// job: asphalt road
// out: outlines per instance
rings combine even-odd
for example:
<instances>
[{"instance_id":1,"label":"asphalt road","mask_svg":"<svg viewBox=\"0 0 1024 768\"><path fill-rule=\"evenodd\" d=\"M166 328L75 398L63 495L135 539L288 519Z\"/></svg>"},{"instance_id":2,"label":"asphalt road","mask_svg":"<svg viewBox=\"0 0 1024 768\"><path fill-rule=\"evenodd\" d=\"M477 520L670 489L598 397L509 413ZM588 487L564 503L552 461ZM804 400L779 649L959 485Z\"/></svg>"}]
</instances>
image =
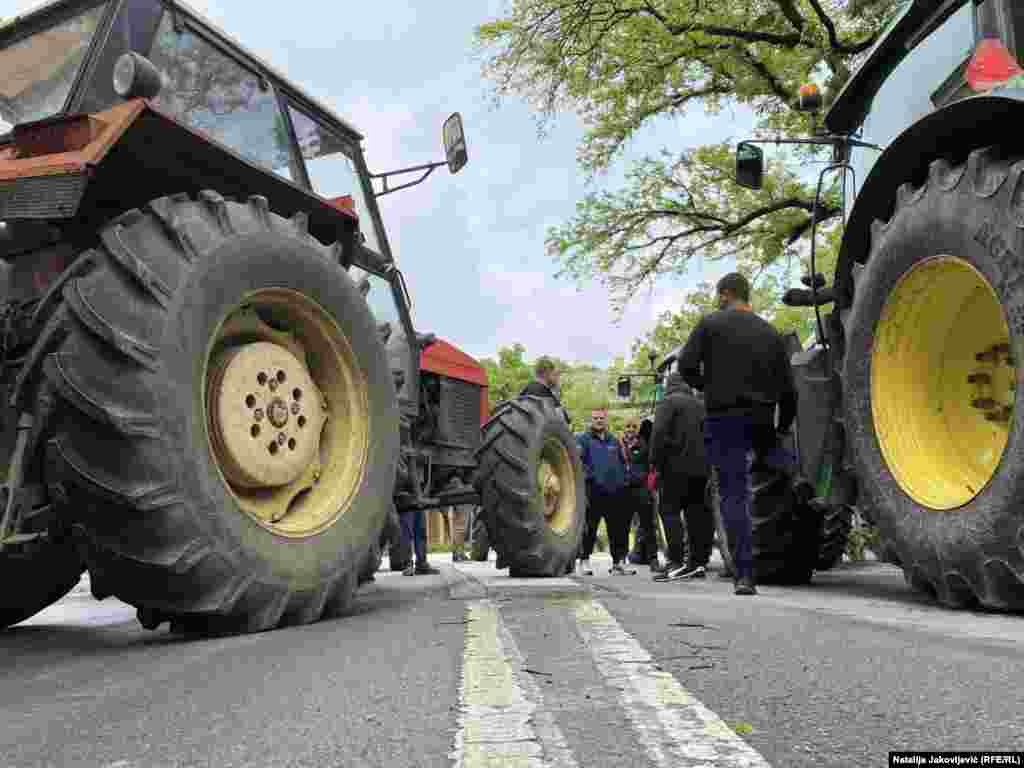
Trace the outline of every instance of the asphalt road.
<instances>
[{"instance_id":1,"label":"asphalt road","mask_svg":"<svg viewBox=\"0 0 1024 768\"><path fill-rule=\"evenodd\" d=\"M1024 734L1024 617L947 611L909 591L897 569L882 565L843 568L817 576L815 586L796 589L764 587L756 598L738 598L723 581L653 584L642 566L636 576L611 577L601 568L593 579L512 580L489 564L443 565L443 576L407 578L385 572L363 589L355 615L314 625L237 638L190 640L140 629L130 608L113 600L95 602L84 588L18 627L0 633L0 765L132 768L147 766L558 766L735 766L754 767L885 766L890 749L1023 749Z\"/></svg>"}]
</instances>

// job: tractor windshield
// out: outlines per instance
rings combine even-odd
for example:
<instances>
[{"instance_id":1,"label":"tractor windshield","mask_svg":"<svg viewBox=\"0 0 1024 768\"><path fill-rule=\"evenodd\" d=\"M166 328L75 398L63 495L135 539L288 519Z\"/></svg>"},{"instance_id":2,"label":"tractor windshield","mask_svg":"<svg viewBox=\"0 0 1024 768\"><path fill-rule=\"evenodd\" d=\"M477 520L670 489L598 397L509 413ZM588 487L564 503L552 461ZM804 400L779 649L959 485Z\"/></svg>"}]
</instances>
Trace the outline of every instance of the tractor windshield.
<instances>
[{"instance_id":1,"label":"tractor windshield","mask_svg":"<svg viewBox=\"0 0 1024 768\"><path fill-rule=\"evenodd\" d=\"M892 71L875 94L862 126L864 139L876 144L887 145L913 123L938 107L969 94L963 79L963 69L973 50L973 4L967 3L920 43ZM877 152L869 150L855 150L853 157L857 183L860 187L879 156Z\"/></svg>"},{"instance_id":2,"label":"tractor windshield","mask_svg":"<svg viewBox=\"0 0 1024 768\"><path fill-rule=\"evenodd\" d=\"M365 238L365 246L382 255L381 242L370 207L372 197L360 171L357 147L298 108L291 106L289 112L313 191L326 198L348 196L352 197L360 222L360 230Z\"/></svg>"},{"instance_id":3,"label":"tractor windshield","mask_svg":"<svg viewBox=\"0 0 1024 768\"><path fill-rule=\"evenodd\" d=\"M62 110L78 73L82 65L106 5L101 4L62 22L19 39L0 50L0 135L9 132L14 125L46 118Z\"/></svg>"}]
</instances>

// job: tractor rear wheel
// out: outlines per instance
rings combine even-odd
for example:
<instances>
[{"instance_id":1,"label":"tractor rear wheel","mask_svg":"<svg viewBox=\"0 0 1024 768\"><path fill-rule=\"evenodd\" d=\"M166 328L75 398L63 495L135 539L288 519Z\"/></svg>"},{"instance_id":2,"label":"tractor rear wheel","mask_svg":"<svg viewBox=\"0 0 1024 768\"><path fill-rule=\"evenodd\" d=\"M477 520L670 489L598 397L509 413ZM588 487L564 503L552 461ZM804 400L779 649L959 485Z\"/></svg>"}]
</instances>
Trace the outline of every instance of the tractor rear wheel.
<instances>
[{"instance_id":1,"label":"tractor rear wheel","mask_svg":"<svg viewBox=\"0 0 1024 768\"><path fill-rule=\"evenodd\" d=\"M561 411L547 398L525 396L502 403L484 426L474 484L480 494L492 545L513 576L563 576L572 567L581 543L584 525L585 483L576 442Z\"/></svg>"},{"instance_id":2,"label":"tractor rear wheel","mask_svg":"<svg viewBox=\"0 0 1024 768\"><path fill-rule=\"evenodd\" d=\"M771 470L763 471L755 469L752 474L751 519L754 569L758 583L807 584L812 579L817 551L816 526L812 527L809 518L801 513L787 476ZM708 485L719 545L729 540L721 514L721 503L716 472L712 470ZM723 559L735 574L735 562L730 552L727 560L723 551Z\"/></svg>"},{"instance_id":3,"label":"tractor rear wheel","mask_svg":"<svg viewBox=\"0 0 1024 768\"><path fill-rule=\"evenodd\" d=\"M954 166L936 159L921 187L900 186L892 219L874 225L868 263L854 266L855 300L845 323L844 398L845 418L864 505L871 509L889 558L899 561L910 584L934 594L950 607L981 605L995 609L1024 610L1024 439L1019 363L1024 357L1024 160L991 148L973 151L964 165Z\"/></svg>"},{"instance_id":4,"label":"tractor rear wheel","mask_svg":"<svg viewBox=\"0 0 1024 768\"><path fill-rule=\"evenodd\" d=\"M471 557L474 561L481 562L487 561L492 547L485 519L479 508L474 518L471 536Z\"/></svg>"},{"instance_id":5,"label":"tractor rear wheel","mask_svg":"<svg viewBox=\"0 0 1024 768\"><path fill-rule=\"evenodd\" d=\"M820 571L829 570L840 562L846 550L849 535L852 529L853 511L850 507L843 505L832 505L826 510L822 523L818 556L815 569Z\"/></svg>"},{"instance_id":6,"label":"tractor rear wheel","mask_svg":"<svg viewBox=\"0 0 1024 768\"><path fill-rule=\"evenodd\" d=\"M44 374L59 394L54 435L47 445L47 478L52 497L63 497L66 514L86 535L85 555L94 589L136 606L143 625L153 629L166 619L187 630L220 633L259 631L346 613L391 505L398 452L398 418L394 387L372 313L332 251L309 236L301 213L288 221L270 212L263 197L239 204L207 191L194 201L185 196L163 198L120 216L99 232L100 247L84 256L91 268L63 285L65 334L45 359Z\"/></svg>"}]
</instances>

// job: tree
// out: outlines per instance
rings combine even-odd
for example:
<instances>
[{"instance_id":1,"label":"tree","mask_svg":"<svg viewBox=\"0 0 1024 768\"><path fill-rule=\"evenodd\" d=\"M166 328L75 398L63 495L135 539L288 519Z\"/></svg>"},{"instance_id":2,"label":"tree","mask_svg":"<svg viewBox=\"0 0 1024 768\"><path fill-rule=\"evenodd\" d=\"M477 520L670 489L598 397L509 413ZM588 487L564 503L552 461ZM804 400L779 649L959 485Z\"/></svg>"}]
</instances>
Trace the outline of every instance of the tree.
<instances>
[{"instance_id":1,"label":"tree","mask_svg":"<svg viewBox=\"0 0 1024 768\"><path fill-rule=\"evenodd\" d=\"M656 365L670 352L684 343L701 317L715 309L714 285L704 282L687 295L679 311L663 313L652 330L633 344L631 366L639 371L649 365L649 353L654 352L657 359ZM815 337L816 319L813 308L789 307L782 305L780 299L785 287L794 283L795 265L790 261L774 271L765 273L754 285L751 301L754 311L769 320L782 332L796 331L804 346ZM816 255L815 266L818 272L827 275L833 272L837 260L842 228L836 225L827 229L822 236L823 242ZM749 266L739 268L750 277L754 277ZM648 390L638 390L638 396L650 397Z\"/></svg>"},{"instance_id":2,"label":"tree","mask_svg":"<svg viewBox=\"0 0 1024 768\"><path fill-rule=\"evenodd\" d=\"M583 118L587 131L578 152L578 162L592 180L604 172L641 127L661 118L682 115L690 106L714 111L729 103L754 108L759 128L793 132L806 128L803 117L786 109L801 82L819 80L828 94L835 94L903 2L899 0L742 0L714 3L703 0L514 0L506 17L477 28L476 37L486 54L484 72L494 83L496 98L519 94L537 109L540 132L561 109L572 109ZM548 232L548 247L562 268L559 274L583 281L598 277L606 282L619 309L643 285L662 275L682 273L693 255L700 253L711 259L732 255L755 268L774 264L797 239L806 237L814 204L814 188L786 169L768 165L763 191L742 190L732 182L732 154L725 144L691 149L667 148L660 157L644 158L628 174L625 188L619 192L594 191L579 203L573 220ZM832 189L817 212L820 220L830 220L841 212Z\"/></svg>"}]
</instances>

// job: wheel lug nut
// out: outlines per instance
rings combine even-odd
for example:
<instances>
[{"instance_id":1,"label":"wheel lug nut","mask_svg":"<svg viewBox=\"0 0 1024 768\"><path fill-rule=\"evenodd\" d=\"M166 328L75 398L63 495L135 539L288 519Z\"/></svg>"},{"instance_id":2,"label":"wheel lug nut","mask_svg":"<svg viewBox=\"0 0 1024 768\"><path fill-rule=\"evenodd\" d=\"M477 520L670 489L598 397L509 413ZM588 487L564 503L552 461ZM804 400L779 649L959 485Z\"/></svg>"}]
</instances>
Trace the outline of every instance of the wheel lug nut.
<instances>
[{"instance_id":1,"label":"wheel lug nut","mask_svg":"<svg viewBox=\"0 0 1024 768\"><path fill-rule=\"evenodd\" d=\"M996 401L990 398L979 398L972 401L972 407L983 410L991 410L996 407Z\"/></svg>"},{"instance_id":2,"label":"wheel lug nut","mask_svg":"<svg viewBox=\"0 0 1024 768\"><path fill-rule=\"evenodd\" d=\"M257 408L254 412L254 417L256 421L260 421L263 419L264 415L263 409Z\"/></svg>"},{"instance_id":3,"label":"wheel lug nut","mask_svg":"<svg viewBox=\"0 0 1024 768\"><path fill-rule=\"evenodd\" d=\"M261 386L267 382L267 378L266 373L260 372L257 377L258 384Z\"/></svg>"},{"instance_id":4,"label":"wheel lug nut","mask_svg":"<svg viewBox=\"0 0 1024 768\"><path fill-rule=\"evenodd\" d=\"M975 373L968 376L967 379L968 383L975 384L991 384L991 378L989 374L985 373Z\"/></svg>"},{"instance_id":5,"label":"wheel lug nut","mask_svg":"<svg viewBox=\"0 0 1024 768\"><path fill-rule=\"evenodd\" d=\"M300 407L298 403L293 403L290 408L291 412L293 415L297 415L300 411Z\"/></svg>"},{"instance_id":6,"label":"wheel lug nut","mask_svg":"<svg viewBox=\"0 0 1024 768\"><path fill-rule=\"evenodd\" d=\"M270 391L275 392L278 387L278 381L275 379L270 379L268 383L268 388L269 386Z\"/></svg>"},{"instance_id":7,"label":"wheel lug nut","mask_svg":"<svg viewBox=\"0 0 1024 768\"><path fill-rule=\"evenodd\" d=\"M277 437L277 442L279 445L283 445L286 441L286 437L285 433L281 432L280 432Z\"/></svg>"}]
</instances>

